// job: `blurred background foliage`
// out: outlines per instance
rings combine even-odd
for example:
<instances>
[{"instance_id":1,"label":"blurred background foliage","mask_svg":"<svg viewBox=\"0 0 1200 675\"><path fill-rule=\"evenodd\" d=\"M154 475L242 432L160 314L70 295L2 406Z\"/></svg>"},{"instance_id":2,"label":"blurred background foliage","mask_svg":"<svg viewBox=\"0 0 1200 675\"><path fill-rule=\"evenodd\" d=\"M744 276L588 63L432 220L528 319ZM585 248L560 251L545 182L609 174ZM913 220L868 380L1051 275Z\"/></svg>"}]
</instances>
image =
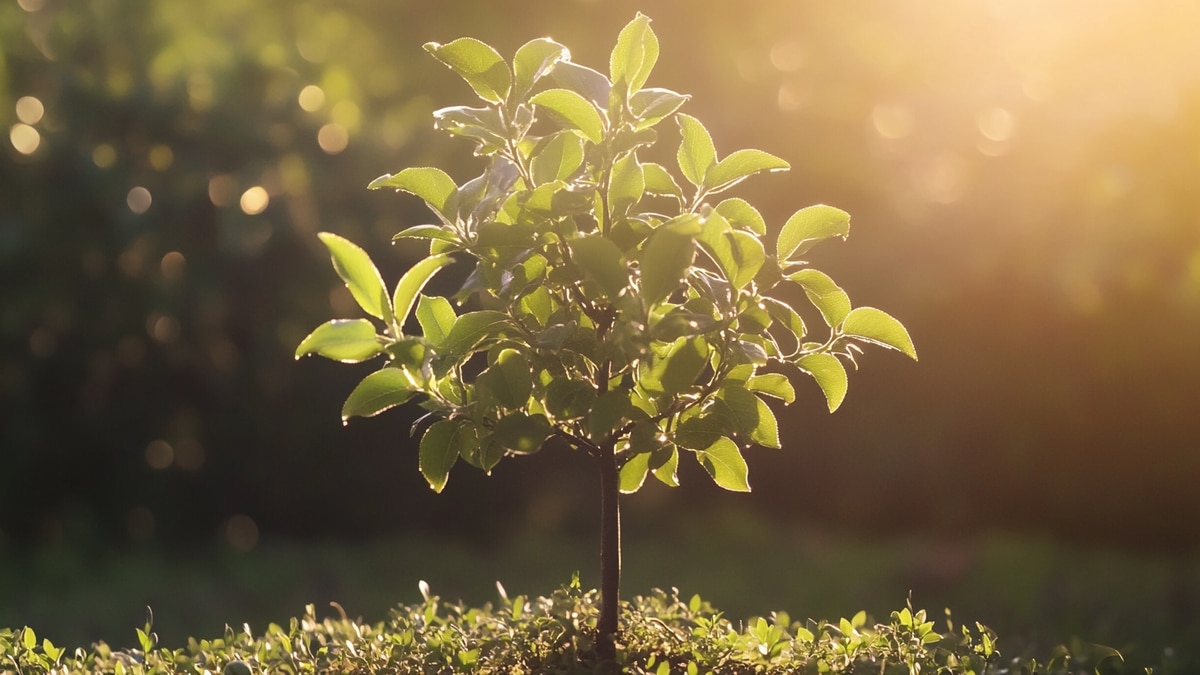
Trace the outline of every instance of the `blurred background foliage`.
<instances>
[{"instance_id":1,"label":"blurred background foliage","mask_svg":"<svg viewBox=\"0 0 1200 675\"><path fill-rule=\"evenodd\" d=\"M404 412L341 426L339 404L365 370L291 357L296 343L319 322L356 311L314 234L333 230L364 245L394 280L421 252L387 243L394 231L429 217L412 199L364 190L374 176L413 165L438 165L463 182L480 169L467 146L431 130L433 109L471 102L467 87L422 51L422 42L476 36L509 55L530 37L548 35L569 46L578 62L604 69L617 31L638 9L652 15L663 53L650 83L694 95L685 109L710 126L720 153L753 146L785 157L794 169L738 188L776 227L798 207L824 201L853 213L854 237L819 250L816 261L862 303L885 308L910 327L922 362L871 353L839 414L829 416L814 385L781 417L785 450L750 453L752 496L724 494L693 466L675 492L654 484L626 501L631 539L677 538L687 555L670 569L705 568L697 551L728 546L711 532L776 531L747 541L745 578L782 537L962 542L996 531L1047 538L1088 551L1123 550L1170 560L1161 585L1177 620L1197 624L1196 548L1200 534L1200 192L1200 8L1188 2L980 0L954 1L687 3L575 0L550 2L358 3L333 1L21 0L0 5L0 493L1 624L43 619L72 631L64 606L19 578L56 584L92 568L70 556L147 555L218 561L260 553L273 541L308 552L395 539L423 548L429 571L403 569L403 588L441 571L430 535L457 536L478 557L514 555L512 542L582 536L549 571L553 584L577 569L590 573L596 489L586 460L559 450L499 466L493 478L460 468L441 497L422 484ZM966 583L975 567L950 554L928 558L940 581ZM707 529L681 522L711 523L730 508L744 514L735 526ZM764 591L797 614L809 600ZM900 594L921 580L894 579Z\"/></svg>"}]
</instances>

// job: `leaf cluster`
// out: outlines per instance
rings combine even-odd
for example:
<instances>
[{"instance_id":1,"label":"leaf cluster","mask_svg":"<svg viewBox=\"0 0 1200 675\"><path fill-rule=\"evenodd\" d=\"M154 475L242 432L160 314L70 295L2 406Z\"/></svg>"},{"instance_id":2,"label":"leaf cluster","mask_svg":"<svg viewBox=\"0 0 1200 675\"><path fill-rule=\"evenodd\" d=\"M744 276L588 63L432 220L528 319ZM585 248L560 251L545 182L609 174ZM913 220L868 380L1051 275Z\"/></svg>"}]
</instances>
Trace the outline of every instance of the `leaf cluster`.
<instances>
[{"instance_id":1,"label":"leaf cluster","mask_svg":"<svg viewBox=\"0 0 1200 675\"><path fill-rule=\"evenodd\" d=\"M498 583L498 601L478 607L442 601L422 582L423 601L395 608L389 621L371 624L341 616L319 619L312 604L285 625L271 624L260 634L227 626L221 638L188 640L184 648L159 646L150 621L137 632L138 648L118 651L103 643L70 652L38 638L33 629L0 630L0 669L21 673L225 673L393 673L397 672L507 674L601 672L594 650L598 597L594 591L582 591L577 579L547 597L509 597ZM1070 673L1094 665L1099 673L1123 666L1116 651L1098 645L1073 652L1059 646L1045 664L1029 658L1003 658L997 648L997 636L983 625L955 626L947 614L944 628L937 631L924 610L915 610L911 603L877 623L863 612L833 621L798 621L781 612L735 624L697 595L685 601L678 592L655 591L625 603L617 658L624 673L663 675L670 673L708 674L861 673L905 674Z\"/></svg>"},{"instance_id":2,"label":"leaf cluster","mask_svg":"<svg viewBox=\"0 0 1200 675\"><path fill-rule=\"evenodd\" d=\"M546 38L529 41L507 62L493 47L469 37L424 48L468 84L483 105L449 107L434 112L435 127L470 142L486 166L479 176L460 184L436 167L413 167L379 177L368 187L408 192L426 202L435 221L406 228L395 236L429 241L429 253L389 288L365 251L335 234L321 233L338 272L369 319L335 319L320 326L301 342L295 355L317 354L350 364L382 356L385 363L350 392L341 416L371 416L416 398L429 413L420 444L420 469L434 490L442 491L451 469L460 459L489 472L505 456L532 454L552 440L596 456L615 455L622 492L636 491L649 476L675 487L680 454L691 454L723 488L749 491L744 447L782 447L770 398L788 405L796 398L789 374L804 373L815 379L833 412L848 390L846 369L864 344L881 345L917 358L911 339L898 320L873 307L853 307L847 293L827 275L808 266L808 254L819 242L848 236L850 214L825 204L799 209L778 228L773 247L763 243L771 229L759 211L744 199L722 195L751 176L788 169L787 161L758 149L741 149L721 157L701 120L678 111L689 97L671 90L645 86L660 52L649 18L640 14L620 31L606 74L575 63L566 47ZM453 299L423 294L429 279L455 261L466 261L472 270ZM786 298L801 289L825 325L818 337ZM677 146L670 167L647 159L662 136ZM414 313L420 334L404 332L408 314Z\"/></svg>"}]
</instances>

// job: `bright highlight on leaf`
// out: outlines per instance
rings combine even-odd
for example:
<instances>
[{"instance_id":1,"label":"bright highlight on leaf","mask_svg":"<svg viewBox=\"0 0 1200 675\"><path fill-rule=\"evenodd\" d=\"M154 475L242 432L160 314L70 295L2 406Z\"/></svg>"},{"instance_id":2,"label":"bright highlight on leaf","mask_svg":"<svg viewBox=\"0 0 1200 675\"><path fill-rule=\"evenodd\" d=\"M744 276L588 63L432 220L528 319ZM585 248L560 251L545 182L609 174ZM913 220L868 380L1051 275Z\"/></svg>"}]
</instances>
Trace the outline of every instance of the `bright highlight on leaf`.
<instances>
[{"instance_id":1,"label":"bright highlight on leaf","mask_svg":"<svg viewBox=\"0 0 1200 675\"><path fill-rule=\"evenodd\" d=\"M383 345L376 333L374 325L367 319L333 320L321 325L305 338L296 349L295 355L297 359L310 354L317 354L333 360L349 363L357 363L375 357L383 351Z\"/></svg>"},{"instance_id":2,"label":"bright highlight on leaf","mask_svg":"<svg viewBox=\"0 0 1200 675\"><path fill-rule=\"evenodd\" d=\"M845 335L862 339L883 346L898 350L917 361L917 355L907 330L899 321L881 310L869 307L861 307L853 310L846 316L842 324L842 330Z\"/></svg>"},{"instance_id":3,"label":"bright highlight on leaf","mask_svg":"<svg viewBox=\"0 0 1200 675\"><path fill-rule=\"evenodd\" d=\"M432 41L424 46L425 50L462 77L483 100L493 103L502 103L508 95L512 82L512 76L505 61L493 48L478 40L471 38L460 38L444 45Z\"/></svg>"},{"instance_id":4,"label":"bright highlight on leaf","mask_svg":"<svg viewBox=\"0 0 1200 675\"><path fill-rule=\"evenodd\" d=\"M323 232L317 235L330 251L334 267L361 308L371 316L381 319L385 318L385 307L389 314L388 294L380 273L366 252L353 243L335 234Z\"/></svg>"}]
</instances>

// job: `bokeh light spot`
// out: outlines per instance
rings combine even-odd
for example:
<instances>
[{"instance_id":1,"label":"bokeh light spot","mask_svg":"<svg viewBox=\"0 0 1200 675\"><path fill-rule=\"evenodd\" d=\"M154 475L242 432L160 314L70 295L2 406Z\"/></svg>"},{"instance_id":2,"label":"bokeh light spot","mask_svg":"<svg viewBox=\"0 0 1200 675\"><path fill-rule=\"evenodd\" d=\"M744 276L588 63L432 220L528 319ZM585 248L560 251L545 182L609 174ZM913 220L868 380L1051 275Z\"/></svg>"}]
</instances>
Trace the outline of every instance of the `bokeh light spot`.
<instances>
[{"instance_id":1,"label":"bokeh light spot","mask_svg":"<svg viewBox=\"0 0 1200 675\"><path fill-rule=\"evenodd\" d=\"M45 5L45 0L18 0L18 5L25 11L31 13L39 11Z\"/></svg>"},{"instance_id":2,"label":"bokeh light spot","mask_svg":"<svg viewBox=\"0 0 1200 675\"><path fill-rule=\"evenodd\" d=\"M179 321L172 317L163 315L152 314L147 321L147 331L150 337L160 344L169 344L177 340L181 332Z\"/></svg>"},{"instance_id":3,"label":"bokeh light spot","mask_svg":"<svg viewBox=\"0 0 1200 675\"><path fill-rule=\"evenodd\" d=\"M38 98L31 96L24 96L17 100L15 108L18 119L22 122L29 125L35 125L41 120L44 114L44 107L42 103Z\"/></svg>"},{"instance_id":4,"label":"bokeh light spot","mask_svg":"<svg viewBox=\"0 0 1200 675\"><path fill-rule=\"evenodd\" d=\"M188 78L187 85L189 104L195 112L203 112L211 108L215 100L215 85L213 79L208 73L195 73Z\"/></svg>"},{"instance_id":5,"label":"bokeh light spot","mask_svg":"<svg viewBox=\"0 0 1200 675\"><path fill-rule=\"evenodd\" d=\"M318 85L308 85L301 90L298 97L298 103L301 108L308 112L315 112L319 110L324 106L326 99L324 91Z\"/></svg>"},{"instance_id":6,"label":"bokeh light spot","mask_svg":"<svg viewBox=\"0 0 1200 675\"><path fill-rule=\"evenodd\" d=\"M801 42L791 39L778 41L771 48L769 57L772 65L777 70L784 73L796 72L803 68L807 60L807 51Z\"/></svg>"},{"instance_id":7,"label":"bokeh light spot","mask_svg":"<svg viewBox=\"0 0 1200 675\"><path fill-rule=\"evenodd\" d=\"M143 214L149 209L152 203L152 196L150 192L147 188L140 186L136 186L130 190L127 195L126 202L129 209L136 214Z\"/></svg>"},{"instance_id":8,"label":"bokeh light spot","mask_svg":"<svg viewBox=\"0 0 1200 675\"><path fill-rule=\"evenodd\" d=\"M112 167L115 163L117 159L117 153L115 148L110 144L105 143L95 147L92 154L92 161L98 168L105 169Z\"/></svg>"},{"instance_id":9,"label":"bokeh light spot","mask_svg":"<svg viewBox=\"0 0 1200 675\"><path fill-rule=\"evenodd\" d=\"M186 257L181 253L177 251L170 251L164 255L160 261L160 270L163 277L173 281L182 278L186 265Z\"/></svg>"},{"instance_id":10,"label":"bokeh light spot","mask_svg":"<svg viewBox=\"0 0 1200 675\"><path fill-rule=\"evenodd\" d=\"M967 173L967 163L963 158L953 153L946 152L922 157L916 160L911 167L910 180L913 186L921 197L928 202L944 204L951 204L961 200L966 187Z\"/></svg>"},{"instance_id":11,"label":"bokeh light spot","mask_svg":"<svg viewBox=\"0 0 1200 675\"><path fill-rule=\"evenodd\" d=\"M872 124L877 134L885 139L898 140L913 134L915 123L912 112L905 105L890 103L882 103L874 106L871 115Z\"/></svg>"},{"instance_id":12,"label":"bokeh light spot","mask_svg":"<svg viewBox=\"0 0 1200 675\"><path fill-rule=\"evenodd\" d=\"M1009 110L999 107L995 107L977 114L977 126L982 136L990 141L1001 142L1009 141L1014 136L1016 129L1016 118Z\"/></svg>"},{"instance_id":13,"label":"bokeh light spot","mask_svg":"<svg viewBox=\"0 0 1200 675\"><path fill-rule=\"evenodd\" d=\"M159 470L168 468L174 462L174 450L170 444L164 440L157 439L150 442L145 449L145 460L147 465L154 469Z\"/></svg>"},{"instance_id":14,"label":"bokeh light spot","mask_svg":"<svg viewBox=\"0 0 1200 675\"><path fill-rule=\"evenodd\" d=\"M332 121L348 130L357 130L361 121L361 109L355 102L348 100L343 100L334 105L330 113Z\"/></svg>"},{"instance_id":15,"label":"bokeh light spot","mask_svg":"<svg viewBox=\"0 0 1200 675\"><path fill-rule=\"evenodd\" d=\"M27 124L19 123L12 126L10 130L10 141L16 150L20 153L25 155L29 155L36 151L40 145L41 137L38 131L33 127Z\"/></svg>"},{"instance_id":16,"label":"bokeh light spot","mask_svg":"<svg viewBox=\"0 0 1200 675\"><path fill-rule=\"evenodd\" d=\"M225 174L210 177L208 191L209 198L214 206L222 207L231 205L234 201L236 194L236 184L232 176Z\"/></svg>"},{"instance_id":17,"label":"bokeh light spot","mask_svg":"<svg viewBox=\"0 0 1200 675\"><path fill-rule=\"evenodd\" d=\"M173 164L174 156L172 149L168 146L164 144L154 145L150 152L148 159L151 166L156 170L161 172L167 170Z\"/></svg>"},{"instance_id":18,"label":"bokeh light spot","mask_svg":"<svg viewBox=\"0 0 1200 675\"><path fill-rule=\"evenodd\" d=\"M240 552L247 552L251 550L257 545L259 537L259 530L255 521L247 515L239 514L227 520L223 529L225 539L231 547Z\"/></svg>"},{"instance_id":19,"label":"bokeh light spot","mask_svg":"<svg viewBox=\"0 0 1200 675\"><path fill-rule=\"evenodd\" d=\"M255 186L248 189L242 193L239 204L243 212L249 215L256 215L261 213L266 209L269 204L270 198L266 189L261 186Z\"/></svg>"},{"instance_id":20,"label":"bokeh light spot","mask_svg":"<svg viewBox=\"0 0 1200 675\"><path fill-rule=\"evenodd\" d=\"M330 123L323 126L319 129L317 137L318 143L322 150L329 154L337 154L345 150L349 142L349 134L345 127L335 123Z\"/></svg>"}]
</instances>

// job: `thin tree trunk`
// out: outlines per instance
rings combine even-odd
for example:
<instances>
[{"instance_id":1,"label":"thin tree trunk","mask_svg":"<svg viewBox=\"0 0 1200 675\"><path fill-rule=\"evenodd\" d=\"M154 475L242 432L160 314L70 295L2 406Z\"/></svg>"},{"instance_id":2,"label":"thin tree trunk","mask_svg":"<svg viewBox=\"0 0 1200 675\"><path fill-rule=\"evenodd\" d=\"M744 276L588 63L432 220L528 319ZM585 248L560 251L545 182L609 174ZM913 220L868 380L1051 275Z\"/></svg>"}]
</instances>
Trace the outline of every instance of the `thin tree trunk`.
<instances>
[{"instance_id":1,"label":"thin tree trunk","mask_svg":"<svg viewBox=\"0 0 1200 675\"><path fill-rule=\"evenodd\" d=\"M614 662L615 658L615 638L618 628L621 563L619 499L619 480L614 451L614 443L601 448L598 459L601 489L601 546L600 550L601 598L601 607L598 625L598 654L602 661Z\"/></svg>"}]
</instances>

